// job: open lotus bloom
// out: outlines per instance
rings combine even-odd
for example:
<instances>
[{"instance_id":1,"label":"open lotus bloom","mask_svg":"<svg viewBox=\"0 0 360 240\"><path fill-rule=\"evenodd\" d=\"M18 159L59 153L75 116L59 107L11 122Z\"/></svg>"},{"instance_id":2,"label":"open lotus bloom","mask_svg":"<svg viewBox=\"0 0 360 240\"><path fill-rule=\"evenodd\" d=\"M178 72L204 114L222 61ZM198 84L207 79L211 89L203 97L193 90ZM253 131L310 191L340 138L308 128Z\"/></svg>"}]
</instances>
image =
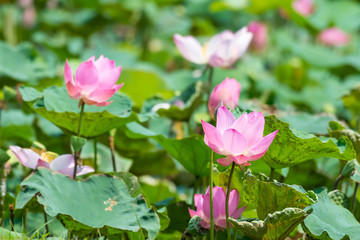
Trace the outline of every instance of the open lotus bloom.
<instances>
[{"instance_id":1,"label":"open lotus bloom","mask_svg":"<svg viewBox=\"0 0 360 240\"><path fill-rule=\"evenodd\" d=\"M226 214L225 210L226 200L226 194L223 188L215 186L213 189L213 213L215 229L218 230L228 227L226 225ZM196 208L196 211L189 209L190 217L199 216L203 220L200 224L205 228L210 229L210 187L208 187L205 195L201 194L194 194L194 200ZM235 189L230 192L229 199L229 216L235 219L239 218L244 211L247 206L237 209L239 202L239 192Z\"/></svg>"},{"instance_id":2,"label":"open lotus bloom","mask_svg":"<svg viewBox=\"0 0 360 240\"><path fill-rule=\"evenodd\" d=\"M116 67L114 61L104 58L102 54L96 62L94 56L88 60L80 64L76 71L75 78L74 80L72 70L67 60L65 64L64 76L67 89L71 98L75 100L83 100L87 105L105 106L111 104L107 100L113 96L122 86L123 84L115 85L121 73L121 66Z\"/></svg>"},{"instance_id":3,"label":"open lotus bloom","mask_svg":"<svg viewBox=\"0 0 360 240\"><path fill-rule=\"evenodd\" d=\"M23 166L33 169L37 169L39 167L44 167L52 170L59 173L72 177L74 169L75 163L73 156L70 154L66 154L59 156L46 152L42 153L41 156L37 153L30 149L26 149L16 146L10 146L10 150L13 152ZM94 172L94 169L88 166L77 166L77 176L82 175L89 173Z\"/></svg>"},{"instance_id":4,"label":"open lotus bloom","mask_svg":"<svg viewBox=\"0 0 360 240\"><path fill-rule=\"evenodd\" d=\"M320 43L327 46L342 46L347 45L350 41L350 36L339 28L333 27L335 28L330 28L322 31L317 37Z\"/></svg>"},{"instance_id":5,"label":"open lotus bloom","mask_svg":"<svg viewBox=\"0 0 360 240\"><path fill-rule=\"evenodd\" d=\"M268 39L268 32L266 24L261 22L255 21L253 21L249 23L248 27L249 31L253 33L253 38L251 44L253 48L254 49L259 51L263 50L266 46Z\"/></svg>"},{"instance_id":6,"label":"open lotus bloom","mask_svg":"<svg viewBox=\"0 0 360 240\"><path fill-rule=\"evenodd\" d=\"M202 46L194 37L190 36L182 36L178 34L174 34L174 41L178 49L185 59L196 64L208 64L213 67L218 67L227 68L232 66L246 51L250 43L252 38L252 34L248 31L247 26L234 33L228 30L216 35L210 39L210 41Z\"/></svg>"},{"instance_id":7,"label":"open lotus bloom","mask_svg":"<svg viewBox=\"0 0 360 240\"><path fill-rule=\"evenodd\" d=\"M237 120L233 115L226 107L219 107L217 114L216 128L207 122L202 121L202 125L205 133L204 141L213 151L227 157L217 160L221 165L226 166L232 163L233 161L237 164L246 166L250 165L249 161L253 161L259 159L265 154L276 135L278 130L271 133L264 137L263 134L265 121L264 116L260 113L253 112L248 114L244 112Z\"/></svg>"},{"instance_id":8,"label":"open lotus bloom","mask_svg":"<svg viewBox=\"0 0 360 240\"><path fill-rule=\"evenodd\" d=\"M295 11L304 16L308 16L312 14L314 11L314 1L312 0L295 0L292 5Z\"/></svg>"},{"instance_id":9,"label":"open lotus bloom","mask_svg":"<svg viewBox=\"0 0 360 240\"><path fill-rule=\"evenodd\" d=\"M237 106L240 94L241 88L241 86L239 82L235 79L226 78L226 79L216 86L210 95L208 105L208 109L211 116L214 117L214 113L217 107L220 106L226 106L230 108L230 109L234 109Z\"/></svg>"}]
</instances>

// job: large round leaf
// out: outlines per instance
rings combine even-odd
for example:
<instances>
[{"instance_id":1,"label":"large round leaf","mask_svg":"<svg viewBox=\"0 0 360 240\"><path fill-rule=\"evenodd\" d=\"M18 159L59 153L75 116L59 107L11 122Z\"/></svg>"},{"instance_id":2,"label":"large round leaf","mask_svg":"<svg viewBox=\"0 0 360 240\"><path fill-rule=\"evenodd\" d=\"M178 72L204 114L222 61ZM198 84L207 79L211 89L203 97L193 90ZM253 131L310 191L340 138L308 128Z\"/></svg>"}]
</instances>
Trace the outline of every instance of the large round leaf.
<instances>
[{"instance_id":1,"label":"large round leaf","mask_svg":"<svg viewBox=\"0 0 360 240\"><path fill-rule=\"evenodd\" d=\"M140 191L127 188L135 183L125 183L131 178L121 178L104 175L94 175L82 181L75 181L64 175L52 172L44 168L40 168L21 183L22 188L17 197L16 208L23 208L31 199L35 198L44 208L47 214L54 217L56 216L65 226L68 230L81 237L93 234L115 234L123 232L136 232L142 229L146 231L149 239L155 239L160 229L160 221L158 216L152 209L148 209L146 202L142 196L134 193Z\"/></svg>"},{"instance_id":2,"label":"large round leaf","mask_svg":"<svg viewBox=\"0 0 360 240\"><path fill-rule=\"evenodd\" d=\"M334 240L349 239L359 239L360 233L360 225L351 213L351 212L344 208L333 203L331 199L327 196L327 190L324 190L318 194L319 201L307 208L313 209L313 212L304 220L303 225L304 230L314 239L330 239Z\"/></svg>"},{"instance_id":3,"label":"large round leaf","mask_svg":"<svg viewBox=\"0 0 360 240\"><path fill-rule=\"evenodd\" d=\"M21 47L14 47L4 42L0 41L0 53L1 51L0 60L0 74L13 79L23 82L28 81L28 82L38 80L43 78L54 77L56 74L56 68L53 66L50 67L49 64L42 64L36 61L25 54ZM26 47L23 44L22 47Z\"/></svg>"},{"instance_id":4,"label":"large round leaf","mask_svg":"<svg viewBox=\"0 0 360 240\"><path fill-rule=\"evenodd\" d=\"M322 157L331 157L343 160L351 160L357 156L350 140L345 136L337 140L333 138L321 137L316 137L315 135L289 128L289 124L281 121L274 116L267 116L266 121L264 135L266 135L278 129L279 131L267 152L262 158L271 168L282 168L292 166L302 162Z\"/></svg>"},{"instance_id":5,"label":"large round leaf","mask_svg":"<svg viewBox=\"0 0 360 240\"><path fill-rule=\"evenodd\" d=\"M339 54L339 51L327 47L316 45L312 45L305 43L298 42L287 33L285 32L279 32L276 37L277 43L285 49L289 51L294 55L298 56L308 63L312 66L323 68L332 68L344 66L351 66L358 70L360 69L360 63L356 60L358 56L355 54Z\"/></svg>"},{"instance_id":6,"label":"large round leaf","mask_svg":"<svg viewBox=\"0 0 360 240\"><path fill-rule=\"evenodd\" d=\"M126 124L128 130L126 133L129 137L134 138L140 138L151 137L161 145L171 156L182 164L186 170L195 175L200 177L207 176L209 171L208 164L210 160L211 154L211 149L207 146L205 144L202 136L198 135L192 135L188 137L181 139L169 139L150 130L135 122Z\"/></svg>"},{"instance_id":7,"label":"large round leaf","mask_svg":"<svg viewBox=\"0 0 360 240\"><path fill-rule=\"evenodd\" d=\"M78 102L70 98L65 87L60 87L54 86L44 90L42 94L32 88L26 87L20 88L20 92L25 102L30 103L33 110L59 127L64 131L75 135L77 132L79 122L80 110L78 107ZM84 137L94 137L109 131L110 130L118 127L128 122L136 119L136 115L131 112L132 105L130 99L117 93L109 100L113 101L110 105L103 107L99 107L92 105L85 105L80 135Z\"/></svg>"},{"instance_id":8,"label":"large round leaf","mask_svg":"<svg viewBox=\"0 0 360 240\"><path fill-rule=\"evenodd\" d=\"M163 78L157 72L152 69L123 69L121 77L121 81L125 83L122 91L129 95L134 102L137 107L140 107L145 100L155 95L159 95L160 94L167 98L173 94L168 90L165 82Z\"/></svg>"},{"instance_id":9,"label":"large round leaf","mask_svg":"<svg viewBox=\"0 0 360 240\"><path fill-rule=\"evenodd\" d=\"M294 228L307 216L306 212L301 209L297 208L286 208L286 209L269 214L267 216L264 220L256 220L252 221L242 220L240 221L235 219L229 218L234 227L246 235L256 240L266 239L277 240L281 240L285 239Z\"/></svg>"},{"instance_id":10,"label":"large round leaf","mask_svg":"<svg viewBox=\"0 0 360 240\"><path fill-rule=\"evenodd\" d=\"M355 115L357 116L360 112L360 85L357 85L346 94L342 97L342 101L344 102L344 106L348 109Z\"/></svg>"},{"instance_id":11,"label":"large round leaf","mask_svg":"<svg viewBox=\"0 0 360 240\"><path fill-rule=\"evenodd\" d=\"M35 117L34 114L26 115L20 110L14 109L10 109L6 111L1 111L0 116L1 114L0 123L1 128L0 131L0 144L4 140L9 139L13 140L16 139L24 142L28 144L35 140L35 132L32 126Z\"/></svg>"},{"instance_id":12,"label":"large round leaf","mask_svg":"<svg viewBox=\"0 0 360 240\"><path fill-rule=\"evenodd\" d=\"M259 219L265 219L267 215L276 211L281 211L288 207L302 209L314 203L316 199L315 193L311 191L307 192L301 187L294 185L290 185L269 180L265 175L253 173L253 175L249 169L244 173L238 168L236 168L234 174L231 187L237 189L240 193L240 206L247 206L248 210L256 208ZM228 172L215 174L215 185L226 187L228 182Z\"/></svg>"}]
</instances>

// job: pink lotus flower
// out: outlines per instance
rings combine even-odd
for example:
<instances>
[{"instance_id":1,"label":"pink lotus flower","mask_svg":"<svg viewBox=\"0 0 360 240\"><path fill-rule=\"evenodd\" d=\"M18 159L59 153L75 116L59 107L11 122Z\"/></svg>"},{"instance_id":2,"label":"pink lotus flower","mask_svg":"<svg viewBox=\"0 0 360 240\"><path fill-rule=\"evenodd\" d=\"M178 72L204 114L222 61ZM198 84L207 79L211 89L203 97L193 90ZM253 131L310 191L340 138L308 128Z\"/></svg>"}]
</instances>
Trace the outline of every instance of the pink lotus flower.
<instances>
[{"instance_id":1,"label":"pink lotus flower","mask_svg":"<svg viewBox=\"0 0 360 240\"><path fill-rule=\"evenodd\" d=\"M226 213L225 209L226 199L226 194L223 188L215 186L213 189L213 212L215 229L218 230L226 227ZM194 200L196 207L196 211L189 209L190 217L199 216L203 220L200 224L205 228L210 229L210 187L208 187L205 195L201 194L195 194ZM229 216L236 219L239 218L244 211L247 206L237 209L239 202L239 192L235 189L230 192L229 199Z\"/></svg>"},{"instance_id":2,"label":"pink lotus flower","mask_svg":"<svg viewBox=\"0 0 360 240\"><path fill-rule=\"evenodd\" d=\"M208 105L208 109L211 116L214 117L214 113L217 107L222 106L227 106L231 109L233 109L237 106L240 94L241 88L241 86L239 82L235 79L226 78L226 79L216 86L210 95Z\"/></svg>"},{"instance_id":3,"label":"pink lotus flower","mask_svg":"<svg viewBox=\"0 0 360 240\"><path fill-rule=\"evenodd\" d=\"M116 84L121 72L121 66L115 67L114 61L104 58L102 54L99 59L94 62L95 58L94 56L79 65L75 75L75 81L73 78L73 74L70 66L67 60L65 64L64 76L67 89L71 98L75 100L83 100L87 105L105 106L111 104L107 100L111 97L121 88L123 84L117 85Z\"/></svg>"},{"instance_id":4,"label":"pink lotus flower","mask_svg":"<svg viewBox=\"0 0 360 240\"><path fill-rule=\"evenodd\" d=\"M293 3L293 7L295 11L304 16L308 16L312 14L314 11L314 1L312 0L295 0Z\"/></svg>"},{"instance_id":5,"label":"pink lotus flower","mask_svg":"<svg viewBox=\"0 0 360 240\"><path fill-rule=\"evenodd\" d=\"M268 32L266 24L265 24L261 22L254 21L249 23L248 28L251 33L253 33L253 37L251 45L252 45L254 49L260 51L264 49L267 43L268 39Z\"/></svg>"},{"instance_id":6,"label":"pink lotus flower","mask_svg":"<svg viewBox=\"0 0 360 240\"><path fill-rule=\"evenodd\" d=\"M41 156L37 153L30 149L26 149L16 146L10 146L10 150L13 152L23 166L33 169L37 169L39 167L44 167L52 170L59 173L72 177L74 169L75 163L73 156L71 154L67 154L56 157L51 156L49 152L42 153ZM82 175L89 173L94 172L94 169L88 166L77 166L77 176Z\"/></svg>"},{"instance_id":7,"label":"pink lotus flower","mask_svg":"<svg viewBox=\"0 0 360 240\"><path fill-rule=\"evenodd\" d=\"M216 128L207 122L202 121L202 125L205 133L204 141L213 151L227 157L217 160L222 166L227 166L234 161L237 164L247 166L251 164L247 161L254 161L260 158L265 154L276 135L278 130L271 133L264 137L263 135L265 120L261 112L257 113L253 112L249 114L246 113L242 114L237 120L233 115L225 106L218 109L217 116Z\"/></svg>"},{"instance_id":8,"label":"pink lotus flower","mask_svg":"<svg viewBox=\"0 0 360 240\"><path fill-rule=\"evenodd\" d=\"M235 33L228 30L216 35L210 39L210 41L202 46L194 37L190 36L186 36L184 37L178 34L174 34L174 41L178 49L185 59L191 62L198 64L208 64L213 67L219 67L226 68L230 67L244 54L248 47L250 43L252 38L252 34L248 31L246 26Z\"/></svg>"},{"instance_id":9,"label":"pink lotus flower","mask_svg":"<svg viewBox=\"0 0 360 240\"><path fill-rule=\"evenodd\" d=\"M334 27L322 31L317 37L320 43L327 46L343 46L349 43L350 41L350 36L340 29L338 28Z\"/></svg>"}]
</instances>

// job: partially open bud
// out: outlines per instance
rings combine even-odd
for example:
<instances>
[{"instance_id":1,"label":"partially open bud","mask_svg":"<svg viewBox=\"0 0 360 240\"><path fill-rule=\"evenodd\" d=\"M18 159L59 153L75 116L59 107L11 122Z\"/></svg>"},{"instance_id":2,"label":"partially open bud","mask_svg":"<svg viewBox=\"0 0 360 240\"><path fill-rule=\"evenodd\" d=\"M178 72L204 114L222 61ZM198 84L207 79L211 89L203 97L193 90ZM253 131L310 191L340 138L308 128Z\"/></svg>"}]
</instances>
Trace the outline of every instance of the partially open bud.
<instances>
[{"instance_id":1,"label":"partially open bud","mask_svg":"<svg viewBox=\"0 0 360 240\"><path fill-rule=\"evenodd\" d=\"M342 30L338 28L334 27L332 28L326 29L321 32L317 37L319 41L322 45L339 47L347 45L350 41L350 36Z\"/></svg>"},{"instance_id":2,"label":"partially open bud","mask_svg":"<svg viewBox=\"0 0 360 240\"><path fill-rule=\"evenodd\" d=\"M230 108L230 109L234 109L237 106L240 94L241 88L241 86L239 82L235 79L226 78L226 79L216 86L210 95L208 105L208 109L210 114L214 119L214 114L217 107L219 107L219 104L223 104L220 106L226 106Z\"/></svg>"}]
</instances>

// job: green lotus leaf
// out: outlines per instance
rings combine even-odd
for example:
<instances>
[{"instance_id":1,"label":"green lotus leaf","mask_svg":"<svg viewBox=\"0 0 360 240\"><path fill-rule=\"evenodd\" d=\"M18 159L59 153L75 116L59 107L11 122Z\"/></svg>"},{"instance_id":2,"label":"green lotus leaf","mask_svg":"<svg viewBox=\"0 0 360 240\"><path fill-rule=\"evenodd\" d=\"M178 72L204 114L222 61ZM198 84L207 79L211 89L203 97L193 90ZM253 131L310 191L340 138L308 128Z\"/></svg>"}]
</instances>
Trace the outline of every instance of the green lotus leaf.
<instances>
[{"instance_id":1,"label":"green lotus leaf","mask_svg":"<svg viewBox=\"0 0 360 240\"><path fill-rule=\"evenodd\" d=\"M360 134L355 131L351 129L348 129L340 123L336 121L331 121L330 123L329 121L328 131L330 136L336 138L336 139L340 139L343 136L345 136L349 138L352 143L357 154L357 159L360 160Z\"/></svg>"},{"instance_id":2,"label":"green lotus leaf","mask_svg":"<svg viewBox=\"0 0 360 240\"><path fill-rule=\"evenodd\" d=\"M0 40L0 52L2 53L0 57L0 74L20 82L34 82L39 79L53 77L56 75L56 69L46 63L45 64L37 62L25 53L24 49L30 46L24 44L14 47ZM18 70L21 69L21 71Z\"/></svg>"},{"instance_id":3,"label":"green lotus leaf","mask_svg":"<svg viewBox=\"0 0 360 240\"><path fill-rule=\"evenodd\" d=\"M154 210L148 208L145 200L143 196L139 195L140 191L137 184L124 182L133 179L128 177L120 178L107 175L93 175L87 179L79 181L75 181L64 175L52 172L44 168L40 168L21 183L22 188L17 197L16 204L16 208L22 208L33 199L43 206L47 214L60 220L67 229L77 236L82 237L99 233L102 235L107 234L111 235L126 232L136 232L141 231L148 235L148 239L155 239L160 230L160 221L158 216Z\"/></svg>"},{"instance_id":4,"label":"green lotus leaf","mask_svg":"<svg viewBox=\"0 0 360 240\"><path fill-rule=\"evenodd\" d=\"M75 135L77 132L79 122L80 110L78 107L78 101L72 100L68 94L66 88L62 87L53 86L44 90L41 94L32 88L26 87L21 87L20 92L25 102L28 102L32 109L37 113L50 121L67 133ZM109 101L113 101L110 105L103 107L99 107L92 105L85 105L85 106L80 134L83 137L94 137L102 134L110 130L121 126L128 122L133 121L137 119L136 114L131 112L132 104L129 98L123 95L116 93Z\"/></svg>"},{"instance_id":5,"label":"green lotus leaf","mask_svg":"<svg viewBox=\"0 0 360 240\"><path fill-rule=\"evenodd\" d=\"M352 89L349 93L345 94L342 98L343 102L345 107L351 111L354 115L358 115L360 112L360 85L358 85Z\"/></svg>"},{"instance_id":6,"label":"green lotus leaf","mask_svg":"<svg viewBox=\"0 0 360 240\"><path fill-rule=\"evenodd\" d=\"M308 207L307 209L312 209L313 211L304 221L302 225L304 230L314 239L324 240L325 239L337 240L352 239L358 239L360 235L360 225L354 217L352 213L345 208L337 205L328 197L327 190L322 190L318 195L318 202Z\"/></svg>"},{"instance_id":7,"label":"green lotus leaf","mask_svg":"<svg viewBox=\"0 0 360 240\"><path fill-rule=\"evenodd\" d=\"M201 104L202 100L202 92L204 87L202 82L197 82L197 83L191 86L186 90L184 91L178 100L184 102L184 106L182 107L177 106L173 104L172 103L168 109L160 108L157 112L160 116L164 116L175 120L182 121L188 121L196 108L197 107Z\"/></svg>"},{"instance_id":8,"label":"green lotus leaf","mask_svg":"<svg viewBox=\"0 0 360 240\"><path fill-rule=\"evenodd\" d=\"M232 188L237 189L240 194L240 201L239 206L247 206L247 210L256 209L259 219L265 219L267 215L276 211L281 211L286 208L298 208L302 209L316 202L316 194L312 191L306 192L302 187L295 185L290 185L269 180L269 178L262 174L258 173L252 173L249 168L245 173L238 168L236 168L232 180ZM215 173L215 184L218 186L226 187L228 180L228 172Z\"/></svg>"},{"instance_id":9,"label":"green lotus leaf","mask_svg":"<svg viewBox=\"0 0 360 240\"><path fill-rule=\"evenodd\" d=\"M231 223L233 224L236 229L255 240L282 240L286 238L292 230L306 218L307 214L304 210L297 208L287 208L281 211L277 211L271 214L268 214L264 220L253 220L249 221L245 219L246 220L238 220L230 218Z\"/></svg>"},{"instance_id":10,"label":"green lotus leaf","mask_svg":"<svg viewBox=\"0 0 360 240\"><path fill-rule=\"evenodd\" d=\"M350 160L356 157L356 153L350 140L346 136L342 137L338 140L320 136L320 137L301 131L290 129L289 124L281 121L274 116L265 117L266 124L265 122L264 136L278 129L279 131L267 152L262 158L271 168L280 168L289 167L313 159L323 157L331 157L343 160Z\"/></svg>"},{"instance_id":11,"label":"green lotus leaf","mask_svg":"<svg viewBox=\"0 0 360 240\"><path fill-rule=\"evenodd\" d=\"M1 137L0 138L0 142L6 139L16 139L25 143L28 144L35 140L35 131L32 125L35 118L34 114L24 114L21 110L15 109L10 109L5 111L1 111L1 116L0 123L1 129L0 133Z\"/></svg>"},{"instance_id":12,"label":"green lotus leaf","mask_svg":"<svg viewBox=\"0 0 360 240\"><path fill-rule=\"evenodd\" d=\"M135 122L126 124L127 128L126 135L127 133L128 137L135 138L142 138L151 137L161 145L169 154L171 156L182 164L186 170L193 174L197 176L207 176L209 171L208 164L210 160L211 154L211 149L205 144L202 136L198 135L192 135L188 137L181 139L169 139L150 130Z\"/></svg>"}]
</instances>

